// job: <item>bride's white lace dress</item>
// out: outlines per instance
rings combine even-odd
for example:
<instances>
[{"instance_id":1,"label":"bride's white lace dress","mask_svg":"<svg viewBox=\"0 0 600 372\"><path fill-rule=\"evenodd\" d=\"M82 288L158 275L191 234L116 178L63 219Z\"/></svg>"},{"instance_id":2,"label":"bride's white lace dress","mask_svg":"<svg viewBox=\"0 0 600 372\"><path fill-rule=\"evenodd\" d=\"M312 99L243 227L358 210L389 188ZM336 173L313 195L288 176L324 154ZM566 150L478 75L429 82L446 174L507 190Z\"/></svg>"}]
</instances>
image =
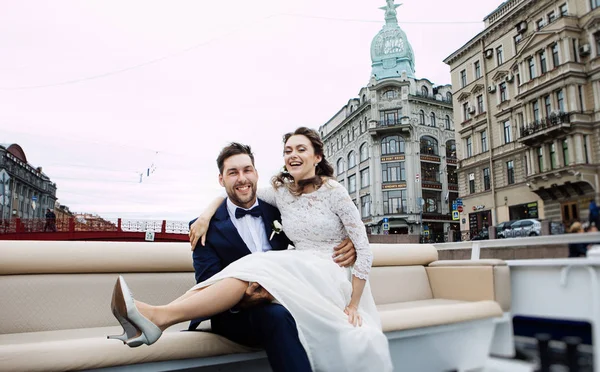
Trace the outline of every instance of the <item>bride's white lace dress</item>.
<instances>
[{"instance_id":1,"label":"bride's white lace dress","mask_svg":"<svg viewBox=\"0 0 600 372\"><path fill-rule=\"evenodd\" d=\"M285 187L260 189L258 194L259 198L278 207L281 213L283 230L294 243L296 249L284 251L273 251L249 255L231 264L218 274L191 289L199 289L227 277L233 277L247 281L258 282L276 298L293 316L297 325L300 339L307 353L314 371L372 371L383 372L392 370L387 339L381 330L381 325L368 282L361 298L359 312L363 319L363 327L355 327L348 323L347 315L343 311L351 299L351 275L367 280L372 261L372 256L364 226L357 209L345 189L337 181L329 180L315 192L298 196L291 195ZM332 259L333 250L345 237L350 237L356 247L357 259L353 269L340 268Z\"/></svg>"}]
</instances>

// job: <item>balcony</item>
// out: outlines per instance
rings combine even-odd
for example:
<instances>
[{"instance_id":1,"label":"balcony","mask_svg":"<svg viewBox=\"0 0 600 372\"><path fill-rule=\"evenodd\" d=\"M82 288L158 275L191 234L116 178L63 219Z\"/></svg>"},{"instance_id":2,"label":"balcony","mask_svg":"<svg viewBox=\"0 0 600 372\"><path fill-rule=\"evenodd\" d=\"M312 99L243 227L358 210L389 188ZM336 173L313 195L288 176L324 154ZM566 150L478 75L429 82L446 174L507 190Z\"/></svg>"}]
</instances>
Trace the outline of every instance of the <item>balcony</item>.
<instances>
[{"instance_id":1,"label":"balcony","mask_svg":"<svg viewBox=\"0 0 600 372\"><path fill-rule=\"evenodd\" d=\"M389 132L396 132L400 131L406 132L410 132L411 126L409 117L405 116L399 119L387 120L381 120L377 122L371 121L369 125L369 130L370 134L374 136L378 134Z\"/></svg>"},{"instance_id":2,"label":"balcony","mask_svg":"<svg viewBox=\"0 0 600 372\"><path fill-rule=\"evenodd\" d=\"M529 146L537 144L556 137L560 134L568 132L571 126L570 114L561 112L557 114L553 114L546 118L529 124L521 128L519 142Z\"/></svg>"},{"instance_id":3,"label":"balcony","mask_svg":"<svg viewBox=\"0 0 600 372\"><path fill-rule=\"evenodd\" d=\"M452 105L452 99L449 99L441 95L436 96L432 94L427 94L427 95L420 92L417 92L414 94L409 95L417 99L429 102L434 102L439 104L443 104L449 106L451 109Z\"/></svg>"}]
</instances>

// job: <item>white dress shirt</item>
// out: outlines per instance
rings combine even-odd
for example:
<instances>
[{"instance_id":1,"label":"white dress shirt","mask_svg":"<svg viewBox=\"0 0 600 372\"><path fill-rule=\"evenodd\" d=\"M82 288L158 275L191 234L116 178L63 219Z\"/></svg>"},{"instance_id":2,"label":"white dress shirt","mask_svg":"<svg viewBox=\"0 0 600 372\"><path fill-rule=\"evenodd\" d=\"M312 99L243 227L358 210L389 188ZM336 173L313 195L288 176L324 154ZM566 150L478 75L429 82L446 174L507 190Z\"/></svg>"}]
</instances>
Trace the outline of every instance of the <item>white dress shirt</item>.
<instances>
[{"instance_id":1,"label":"white dress shirt","mask_svg":"<svg viewBox=\"0 0 600 372\"><path fill-rule=\"evenodd\" d=\"M271 248L265 230L265 226L262 217L254 217L248 214L239 219L235 217L235 212L237 208L246 209L237 206L227 197L227 209L231 220L245 244L252 253L264 252L272 249ZM250 209L258 205L258 200L257 200Z\"/></svg>"}]
</instances>

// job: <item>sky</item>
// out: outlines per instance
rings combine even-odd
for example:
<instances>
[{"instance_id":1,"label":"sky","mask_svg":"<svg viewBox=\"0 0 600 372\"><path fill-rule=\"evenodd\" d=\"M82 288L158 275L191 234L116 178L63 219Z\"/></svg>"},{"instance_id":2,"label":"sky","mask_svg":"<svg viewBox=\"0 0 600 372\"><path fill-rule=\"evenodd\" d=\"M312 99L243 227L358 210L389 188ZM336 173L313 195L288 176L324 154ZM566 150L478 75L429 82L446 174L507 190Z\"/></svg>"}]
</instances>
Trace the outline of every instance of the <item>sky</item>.
<instances>
[{"instance_id":1,"label":"sky","mask_svg":"<svg viewBox=\"0 0 600 372\"><path fill-rule=\"evenodd\" d=\"M370 43L384 23L385 0L306 0L290 2L281 0L229 1L181 0L3 0L0 21L0 143L17 143L22 147L31 166L40 167L57 185L57 200L75 212L94 213L106 218L144 219L186 221L194 217L221 191L215 159L222 147L235 140L253 147L261 186L267 186L269 180L282 166L282 135L302 125L318 129L367 84L371 72ZM502 1L480 0L406 0L398 10L398 20L414 50L416 76L440 85L450 84L450 70L442 61L483 29L483 18L499 6Z\"/></svg>"}]
</instances>

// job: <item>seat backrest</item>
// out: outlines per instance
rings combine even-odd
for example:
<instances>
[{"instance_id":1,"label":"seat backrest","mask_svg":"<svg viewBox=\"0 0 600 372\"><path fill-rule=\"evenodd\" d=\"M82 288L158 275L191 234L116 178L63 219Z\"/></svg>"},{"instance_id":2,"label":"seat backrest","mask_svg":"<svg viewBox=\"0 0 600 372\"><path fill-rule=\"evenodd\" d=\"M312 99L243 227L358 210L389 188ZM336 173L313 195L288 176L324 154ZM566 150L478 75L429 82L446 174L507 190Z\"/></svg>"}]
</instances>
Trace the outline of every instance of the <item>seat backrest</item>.
<instances>
[{"instance_id":1,"label":"seat backrest","mask_svg":"<svg viewBox=\"0 0 600 372\"><path fill-rule=\"evenodd\" d=\"M433 245L427 244L371 244L374 256L373 265L370 276L370 285L376 304L380 305L390 303L423 300L433 298L425 266L438 259L437 249Z\"/></svg>"},{"instance_id":2,"label":"seat backrest","mask_svg":"<svg viewBox=\"0 0 600 372\"><path fill-rule=\"evenodd\" d=\"M425 267L420 265L413 266L392 266L372 267L369 279L372 293L376 304L380 305L392 303L432 299L433 297Z\"/></svg>"},{"instance_id":3,"label":"seat backrest","mask_svg":"<svg viewBox=\"0 0 600 372\"><path fill-rule=\"evenodd\" d=\"M112 326L116 325L110 309L112 290L119 274L123 274L137 299L151 303L167 303L178 297L195 284L189 244L183 243L150 243L80 242L0 241L0 334Z\"/></svg>"}]
</instances>

